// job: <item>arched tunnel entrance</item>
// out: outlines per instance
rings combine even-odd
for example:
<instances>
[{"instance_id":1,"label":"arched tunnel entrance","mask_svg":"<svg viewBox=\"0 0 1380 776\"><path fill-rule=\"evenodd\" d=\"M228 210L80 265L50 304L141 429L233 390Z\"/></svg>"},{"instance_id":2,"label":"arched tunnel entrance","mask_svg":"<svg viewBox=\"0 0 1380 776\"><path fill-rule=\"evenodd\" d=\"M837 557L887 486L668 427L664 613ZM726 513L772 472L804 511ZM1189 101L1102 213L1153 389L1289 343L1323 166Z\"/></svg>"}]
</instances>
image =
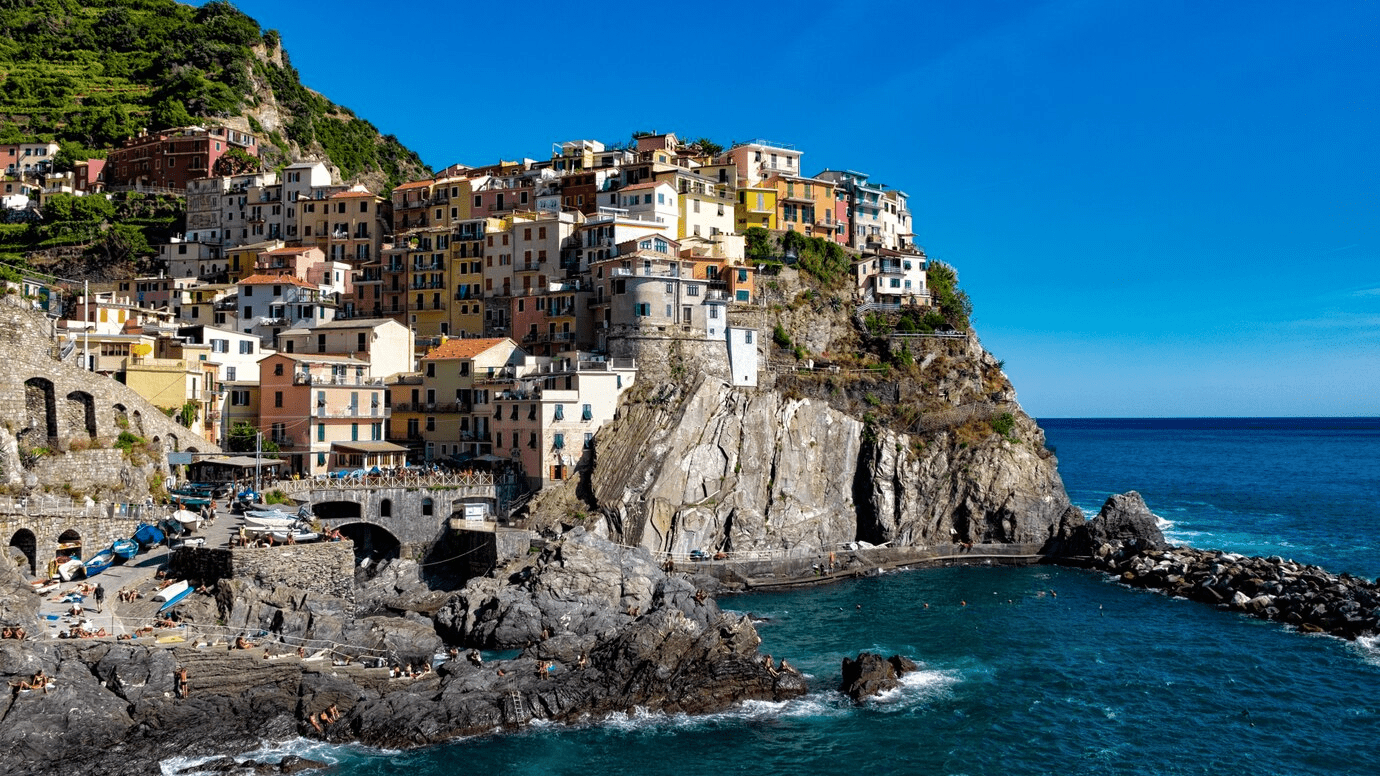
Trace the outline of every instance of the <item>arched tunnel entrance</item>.
<instances>
[{"instance_id":1,"label":"arched tunnel entrance","mask_svg":"<svg viewBox=\"0 0 1380 776\"><path fill-rule=\"evenodd\" d=\"M336 526L342 535L354 543L357 565L363 565L366 570L371 572L380 565L399 557L401 544L397 538L385 528L374 524L359 522L354 522Z\"/></svg>"},{"instance_id":2,"label":"arched tunnel entrance","mask_svg":"<svg viewBox=\"0 0 1380 776\"><path fill-rule=\"evenodd\" d=\"M24 569L26 576L33 576L36 572L36 538L32 531L25 529L19 529L11 537L8 544L10 556L14 558L16 565Z\"/></svg>"},{"instance_id":3,"label":"arched tunnel entrance","mask_svg":"<svg viewBox=\"0 0 1380 776\"><path fill-rule=\"evenodd\" d=\"M345 519L358 520L362 517L362 508L360 503L351 501L331 501L312 504L312 511L315 516L323 520Z\"/></svg>"}]
</instances>

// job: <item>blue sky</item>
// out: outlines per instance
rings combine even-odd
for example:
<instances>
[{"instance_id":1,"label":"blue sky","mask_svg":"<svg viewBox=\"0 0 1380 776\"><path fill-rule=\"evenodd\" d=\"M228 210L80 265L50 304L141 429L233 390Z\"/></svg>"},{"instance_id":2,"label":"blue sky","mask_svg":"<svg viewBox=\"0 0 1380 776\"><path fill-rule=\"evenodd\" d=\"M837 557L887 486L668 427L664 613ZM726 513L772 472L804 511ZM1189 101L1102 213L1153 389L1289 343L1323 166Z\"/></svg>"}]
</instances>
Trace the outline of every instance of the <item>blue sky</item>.
<instances>
[{"instance_id":1,"label":"blue sky","mask_svg":"<svg viewBox=\"0 0 1380 776\"><path fill-rule=\"evenodd\" d=\"M265 27L279 29L304 82L397 136L434 167L549 155L551 143L583 137L615 142L645 128L728 142L758 138L796 145L810 174L826 167L858 169L909 193L918 241L931 256L955 265L973 302L983 344L1004 361L1026 410L1037 416L1209 416L1380 415L1380 88L1380 4L1372 2L964 2L799 2L781 7L447 2L293 4L247 0L237 4Z\"/></svg>"}]
</instances>

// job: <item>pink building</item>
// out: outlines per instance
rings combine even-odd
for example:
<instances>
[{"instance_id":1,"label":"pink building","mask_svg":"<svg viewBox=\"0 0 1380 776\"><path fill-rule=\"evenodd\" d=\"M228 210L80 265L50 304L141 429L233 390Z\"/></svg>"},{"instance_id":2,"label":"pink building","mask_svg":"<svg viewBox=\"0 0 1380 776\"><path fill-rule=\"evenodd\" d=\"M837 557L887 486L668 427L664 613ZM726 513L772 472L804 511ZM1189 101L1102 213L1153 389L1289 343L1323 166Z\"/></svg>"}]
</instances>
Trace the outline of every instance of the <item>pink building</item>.
<instances>
[{"instance_id":1,"label":"pink building","mask_svg":"<svg viewBox=\"0 0 1380 776\"><path fill-rule=\"evenodd\" d=\"M369 377L369 362L343 356L279 353L260 360L260 429L279 446L290 470L305 475L315 475L342 468L358 453L362 443L384 442L386 422L390 412L385 402L383 378ZM392 445L396 450L376 449L382 460L390 461L389 452L406 453L406 448Z\"/></svg>"}]
</instances>

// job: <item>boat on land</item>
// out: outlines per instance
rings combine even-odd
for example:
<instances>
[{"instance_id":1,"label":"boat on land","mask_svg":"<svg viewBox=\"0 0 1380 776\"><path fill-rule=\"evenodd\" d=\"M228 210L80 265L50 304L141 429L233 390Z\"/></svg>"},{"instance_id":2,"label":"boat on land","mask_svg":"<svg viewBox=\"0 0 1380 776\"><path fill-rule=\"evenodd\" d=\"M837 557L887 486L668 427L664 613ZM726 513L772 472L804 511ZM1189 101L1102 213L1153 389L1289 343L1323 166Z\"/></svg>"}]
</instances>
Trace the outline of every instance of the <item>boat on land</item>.
<instances>
[{"instance_id":1,"label":"boat on land","mask_svg":"<svg viewBox=\"0 0 1380 776\"><path fill-rule=\"evenodd\" d=\"M132 538L136 542L145 547L160 544L164 539L164 534L158 527L145 523L141 523L137 528Z\"/></svg>"},{"instance_id":2,"label":"boat on land","mask_svg":"<svg viewBox=\"0 0 1380 776\"><path fill-rule=\"evenodd\" d=\"M64 562L58 566L58 574L60 579L65 582L69 582L76 578L79 573L84 569L84 565L80 559L73 558Z\"/></svg>"},{"instance_id":3,"label":"boat on land","mask_svg":"<svg viewBox=\"0 0 1380 776\"><path fill-rule=\"evenodd\" d=\"M174 600L178 600L191 590L190 584L185 580L180 580L156 592L153 597L153 600L166 603Z\"/></svg>"},{"instance_id":4,"label":"boat on land","mask_svg":"<svg viewBox=\"0 0 1380 776\"><path fill-rule=\"evenodd\" d=\"M171 516L172 519L184 526L195 526L202 520L199 514L183 509L181 509L174 512Z\"/></svg>"},{"instance_id":5,"label":"boat on land","mask_svg":"<svg viewBox=\"0 0 1380 776\"><path fill-rule=\"evenodd\" d=\"M189 584L183 582L181 590L170 597L160 606L159 611L160 614L166 611L174 606L191 594L193 590Z\"/></svg>"},{"instance_id":6,"label":"boat on land","mask_svg":"<svg viewBox=\"0 0 1380 776\"><path fill-rule=\"evenodd\" d=\"M246 533L256 537L271 536L276 543L287 543L290 535L294 543L312 542L321 538L318 533L298 528L294 530L280 529L259 529L246 527Z\"/></svg>"},{"instance_id":7,"label":"boat on land","mask_svg":"<svg viewBox=\"0 0 1380 776\"><path fill-rule=\"evenodd\" d=\"M106 570L114 561L114 555L111 550L107 549L96 553L90 558L84 562L86 577L94 576Z\"/></svg>"},{"instance_id":8,"label":"boat on land","mask_svg":"<svg viewBox=\"0 0 1380 776\"><path fill-rule=\"evenodd\" d=\"M247 530L255 531L288 530L297 527L302 521L296 516L284 513L279 513L275 515L253 516L247 514L244 518L244 525Z\"/></svg>"},{"instance_id":9,"label":"boat on land","mask_svg":"<svg viewBox=\"0 0 1380 776\"><path fill-rule=\"evenodd\" d=\"M116 556L125 560L133 559L139 550L139 544L135 541L131 539L118 539L111 546L110 551Z\"/></svg>"}]
</instances>

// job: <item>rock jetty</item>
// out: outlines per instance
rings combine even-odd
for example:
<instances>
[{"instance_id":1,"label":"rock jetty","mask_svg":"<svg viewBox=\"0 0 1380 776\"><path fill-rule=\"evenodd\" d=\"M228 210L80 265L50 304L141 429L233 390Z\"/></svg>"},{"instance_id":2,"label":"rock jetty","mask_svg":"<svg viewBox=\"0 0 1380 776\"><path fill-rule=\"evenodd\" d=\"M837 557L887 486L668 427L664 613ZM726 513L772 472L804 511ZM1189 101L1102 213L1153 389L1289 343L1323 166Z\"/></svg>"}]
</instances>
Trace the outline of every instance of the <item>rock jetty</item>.
<instances>
[{"instance_id":1,"label":"rock jetty","mask_svg":"<svg viewBox=\"0 0 1380 776\"><path fill-rule=\"evenodd\" d=\"M1300 564L1279 556L1249 557L1223 551L1169 546L1140 495L1134 491L1109 498L1096 518L1063 533L1065 553L1061 562L1087 566L1110 574L1129 586L1149 589L1297 627L1302 632L1325 633L1349 640L1380 632L1380 585L1343 573L1334 575L1316 566Z\"/></svg>"}]
</instances>

